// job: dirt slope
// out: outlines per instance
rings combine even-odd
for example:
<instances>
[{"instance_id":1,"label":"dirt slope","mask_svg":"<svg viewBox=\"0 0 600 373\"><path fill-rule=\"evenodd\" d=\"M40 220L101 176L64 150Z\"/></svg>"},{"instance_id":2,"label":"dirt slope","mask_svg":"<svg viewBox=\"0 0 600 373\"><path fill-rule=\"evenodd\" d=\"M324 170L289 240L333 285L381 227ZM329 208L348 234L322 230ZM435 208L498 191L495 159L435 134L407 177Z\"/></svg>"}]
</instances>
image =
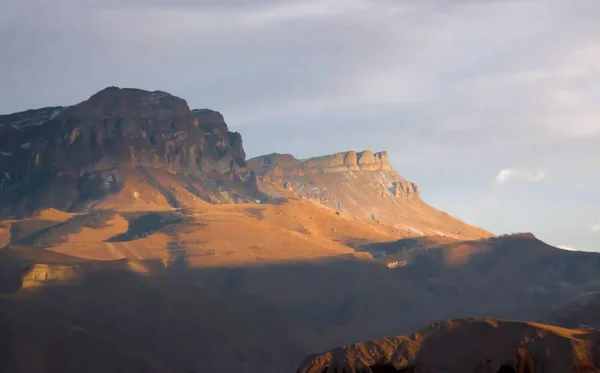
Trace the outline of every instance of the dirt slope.
<instances>
[{"instance_id":1,"label":"dirt slope","mask_svg":"<svg viewBox=\"0 0 600 373\"><path fill-rule=\"evenodd\" d=\"M335 212L306 200L290 200L277 205L260 204L202 205L196 209L177 209L131 212L126 209L101 210L71 215L66 219L51 220L49 214L45 219L35 218L9 221L14 233L10 241L11 245L43 247L48 250L77 257L94 260L136 259L141 260L164 260L168 263L184 260L190 267L201 267L274 263L298 260L309 260L346 255L358 258L369 259L372 255L353 249L363 244L396 240L399 236L393 228L372 222L365 223Z\"/></svg>"}]
</instances>

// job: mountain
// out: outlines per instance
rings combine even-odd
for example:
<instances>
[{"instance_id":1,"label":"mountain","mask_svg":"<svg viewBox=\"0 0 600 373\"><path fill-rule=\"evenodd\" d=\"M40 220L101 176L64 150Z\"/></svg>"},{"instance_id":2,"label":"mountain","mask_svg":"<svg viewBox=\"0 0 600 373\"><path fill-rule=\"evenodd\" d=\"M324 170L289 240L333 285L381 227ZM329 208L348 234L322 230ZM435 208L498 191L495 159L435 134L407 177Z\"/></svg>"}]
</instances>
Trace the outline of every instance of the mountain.
<instances>
[{"instance_id":1,"label":"mountain","mask_svg":"<svg viewBox=\"0 0 600 373\"><path fill-rule=\"evenodd\" d=\"M0 116L0 217L24 217L46 208L55 208L66 211L83 211L93 206L129 208L136 210L151 208L197 206L199 201L222 202L254 200L261 197L256 191L256 179L246 164L241 134L230 132L221 114L210 110L191 110L184 100L161 91L152 92L136 89L109 87L95 94L87 100L71 107L53 107Z\"/></svg>"},{"instance_id":2,"label":"mountain","mask_svg":"<svg viewBox=\"0 0 600 373\"><path fill-rule=\"evenodd\" d=\"M473 239L493 236L482 228L472 226L430 206L421 199L419 188L416 184L404 179L393 170L386 152L377 152L365 151L359 152L350 151L324 156L300 160L288 154L271 154L250 159L247 164L259 176L259 185L264 191L273 194L277 189L295 193L304 197L318 202L330 208L364 220L372 220L395 227L405 237L411 237L429 235L440 235L462 239Z\"/></svg>"},{"instance_id":3,"label":"mountain","mask_svg":"<svg viewBox=\"0 0 600 373\"><path fill-rule=\"evenodd\" d=\"M371 373L399 372L408 373L462 373L466 372L519 373L539 372L544 373L566 373L600 372L600 331L576 330L535 323L488 319L458 319L435 323L423 330L412 335L391 337L380 340L343 346L318 355L308 357L299 368L298 373L323 373L342 372Z\"/></svg>"},{"instance_id":4,"label":"mountain","mask_svg":"<svg viewBox=\"0 0 600 373\"><path fill-rule=\"evenodd\" d=\"M330 161L300 161L287 157L292 166L271 167L259 158L246 162L240 135L229 131L221 115L213 110L190 110L184 100L159 91L107 88L78 105L23 112L0 117L0 168L3 176L0 203L0 370L16 373L37 372L270 372L293 371L305 355L344 344L409 333L437 320L469 316L546 320L549 312L577 300L583 294L600 290L600 254L559 250L527 234L496 236L439 212L421 201L415 186L402 179L391 168L384 153L356 153L356 159L344 156L348 163L330 167ZM361 211L371 203L378 208L375 220ZM298 177L279 181L274 175L285 173ZM306 194L311 182L316 194Z\"/></svg>"}]
</instances>

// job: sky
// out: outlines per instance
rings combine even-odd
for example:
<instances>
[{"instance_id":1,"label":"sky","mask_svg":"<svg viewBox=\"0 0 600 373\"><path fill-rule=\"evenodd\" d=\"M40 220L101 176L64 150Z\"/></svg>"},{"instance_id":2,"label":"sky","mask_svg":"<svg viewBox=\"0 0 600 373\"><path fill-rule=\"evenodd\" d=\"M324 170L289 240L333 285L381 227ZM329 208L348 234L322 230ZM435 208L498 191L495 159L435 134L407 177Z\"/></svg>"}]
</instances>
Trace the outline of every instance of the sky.
<instances>
[{"instance_id":1,"label":"sky","mask_svg":"<svg viewBox=\"0 0 600 373\"><path fill-rule=\"evenodd\" d=\"M192 108L210 108L222 112L231 129L242 133L249 157L271 152L290 153L301 158L348 150L386 150L396 171L419 185L425 201L466 221L496 233L531 232L548 243L574 249L600 251L600 21L600 0L279 0L101 0L0 0L0 113L81 102L108 85L163 90L186 99Z\"/></svg>"}]
</instances>

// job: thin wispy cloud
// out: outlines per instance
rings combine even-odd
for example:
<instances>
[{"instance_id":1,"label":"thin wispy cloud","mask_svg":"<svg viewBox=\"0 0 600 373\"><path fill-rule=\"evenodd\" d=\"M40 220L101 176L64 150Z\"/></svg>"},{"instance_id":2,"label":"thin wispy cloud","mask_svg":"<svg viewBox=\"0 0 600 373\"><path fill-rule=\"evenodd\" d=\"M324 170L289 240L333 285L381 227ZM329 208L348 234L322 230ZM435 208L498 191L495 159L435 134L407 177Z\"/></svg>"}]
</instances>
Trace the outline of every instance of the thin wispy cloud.
<instances>
[{"instance_id":1,"label":"thin wispy cloud","mask_svg":"<svg viewBox=\"0 0 600 373\"><path fill-rule=\"evenodd\" d=\"M513 182L538 182L542 181L546 178L546 174L544 171L540 171L534 172L520 169L510 168L505 168L500 170L497 174L494 179L496 183L502 185L507 184Z\"/></svg>"}]
</instances>

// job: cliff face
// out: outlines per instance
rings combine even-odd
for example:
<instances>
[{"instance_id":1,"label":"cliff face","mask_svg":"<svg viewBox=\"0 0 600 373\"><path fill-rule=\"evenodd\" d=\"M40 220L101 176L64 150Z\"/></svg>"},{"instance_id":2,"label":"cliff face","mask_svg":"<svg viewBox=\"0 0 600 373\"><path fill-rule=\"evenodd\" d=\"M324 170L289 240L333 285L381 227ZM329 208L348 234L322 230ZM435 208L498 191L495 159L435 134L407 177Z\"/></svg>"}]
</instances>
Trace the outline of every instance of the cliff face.
<instances>
[{"instance_id":1,"label":"cliff face","mask_svg":"<svg viewBox=\"0 0 600 373\"><path fill-rule=\"evenodd\" d=\"M392 170L386 151L374 153L371 151L367 150L358 153L354 151L343 152L319 157L310 158L306 160L299 160L288 154L277 154L275 153L255 158L249 161L253 169L264 176L281 176L289 174L298 175L303 175L321 173L335 173L351 171L369 171Z\"/></svg>"},{"instance_id":2,"label":"cliff face","mask_svg":"<svg viewBox=\"0 0 600 373\"><path fill-rule=\"evenodd\" d=\"M311 158L300 163L303 170L307 173L315 173L320 172L329 173L349 171L367 171L390 170L392 169L389 162L388 156L386 152L380 152L374 153L367 150L360 152L349 151L321 157Z\"/></svg>"},{"instance_id":3,"label":"cliff face","mask_svg":"<svg viewBox=\"0 0 600 373\"><path fill-rule=\"evenodd\" d=\"M221 114L210 110L190 110L185 100L160 91L152 92L136 89L110 87L98 92L87 100L71 107L54 107L0 116L0 202L11 201L12 208L6 209L7 203L3 203L2 215L22 215L38 208L54 207L69 211L84 201L97 199L120 190L125 182L122 169L164 170L176 174L184 174L202 178L242 184L252 189L255 179L246 165L241 135L235 132L230 132ZM46 184L49 190L31 198L40 184ZM19 204L27 196L27 201Z\"/></svg>"},{"instance_id":4,"label":"cliff face","mask_svg":"<svg viewBox=\"0 0 600 373\"><path fill-rule=\"evenodd\" d=\"M528 372L551 373L567 373L600 372L600 332L565 329L542 324L485 319L461 319L432 324L429 328L409 336L392 337L381 340L344 346L337 348L325 353L308 357L299 368L298 373L329 373L334 372L381 373L385 372L438 373L486 372L499 373L524 373Z\"/></svg>"},{"instance_id":5,"label":"cliff face","mask_svg":"<svg viewBox=\"0 0 600 373\"><path fill-rule=\"evenodd\" d=\"M405 180L392 169L387 152L374 152L366 150L361 152L350 151L324 156L300 160L288 154L271 154L250 159L248 163L260 179L259 183L264 190L274 195L274 186L316 201L330 208L361 219L372 220L398 228L406 236L443 235L459 238L476 238L489 237L490 233L465 223L431 207L421 200L420 191L415 183Z\"/></svg>"}]
</instances>

